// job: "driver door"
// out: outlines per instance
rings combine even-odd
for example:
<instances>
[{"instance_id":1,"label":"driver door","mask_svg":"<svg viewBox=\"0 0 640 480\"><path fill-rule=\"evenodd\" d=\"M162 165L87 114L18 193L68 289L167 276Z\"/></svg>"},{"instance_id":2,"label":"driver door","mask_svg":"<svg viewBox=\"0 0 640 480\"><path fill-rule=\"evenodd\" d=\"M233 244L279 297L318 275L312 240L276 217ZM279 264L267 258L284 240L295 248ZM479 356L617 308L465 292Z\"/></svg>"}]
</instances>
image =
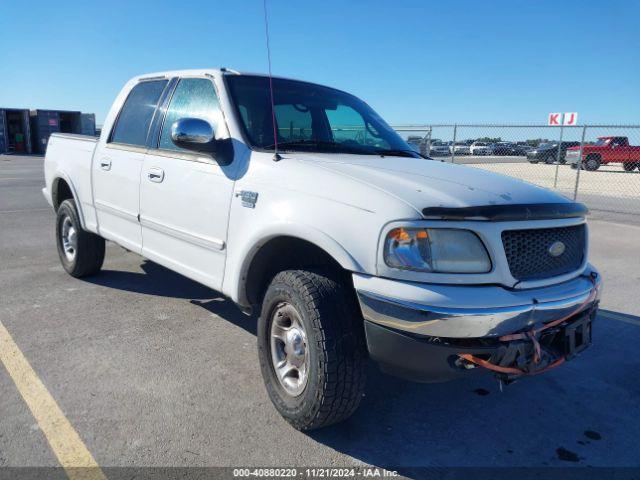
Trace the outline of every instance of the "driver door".
<instances>
[{"instance_id":1,"label":"driver door","mask_svg":"<svg viewBox=\"0 0 640 480\"><path fill-rule=\"evenodd\" d=\"M180 79L169 102L157 144L146 153L142 169L140 211L143 241L142 254L155 261L217 290L221 289L226 253L226 243L229 208L232 196L233 184L231 169L234 165L221 166L210 156L185 150L174 145L171 139L171 125L180 118L199 118L207 121L212 125L217 138L226 131L212 78L191 77Z\"/></svg>"}]
</instances>

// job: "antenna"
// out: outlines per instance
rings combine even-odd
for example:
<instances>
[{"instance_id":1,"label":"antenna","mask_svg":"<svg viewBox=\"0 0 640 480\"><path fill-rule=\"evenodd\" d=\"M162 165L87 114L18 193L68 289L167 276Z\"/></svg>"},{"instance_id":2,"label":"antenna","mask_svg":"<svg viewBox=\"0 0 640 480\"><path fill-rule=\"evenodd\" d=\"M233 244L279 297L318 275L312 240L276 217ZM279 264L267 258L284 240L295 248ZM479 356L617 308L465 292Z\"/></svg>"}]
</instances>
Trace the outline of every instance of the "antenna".
<instances>
[{"instance_id":1,"label":"antenna","mask_svg":"<svg viewBox=\"0 0 640 480\"><path fill-rule=\"evenodd\" d=\"M282 159L278 152L277 129L276 125L275 110L274 100L273 85L271 66L270 44L269 39L269 27L268 23L267 0L263 0L263 4L265 28L266 43L267 49L268 65L269 79L270 95L272 118L274 141L274 152L273 161L278 161Z\"/></svg>"}]
</instances>

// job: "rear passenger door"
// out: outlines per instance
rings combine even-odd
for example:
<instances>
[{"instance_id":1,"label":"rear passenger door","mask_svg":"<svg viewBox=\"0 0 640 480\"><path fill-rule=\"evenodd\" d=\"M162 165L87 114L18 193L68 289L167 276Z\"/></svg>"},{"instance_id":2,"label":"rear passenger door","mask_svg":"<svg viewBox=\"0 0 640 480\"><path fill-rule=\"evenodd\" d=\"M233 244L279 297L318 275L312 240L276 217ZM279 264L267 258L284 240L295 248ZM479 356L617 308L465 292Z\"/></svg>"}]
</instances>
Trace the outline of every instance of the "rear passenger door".
<instances>
[{"instance_id":1,"label":"rear passenger door","mask_svg":"<svg viewBox=\"0 0 640 480\"><path fill-rule=\"evenodd\" d=\"M229 209L233 187L232 170L234 165L221 166L210 156L185 150L174 145L171 139L171 125L181 118L197 118L205 120L211 124L218 140L229 136L221 111L213 79L206 77L188 77L180 79L168 102L164 121L158 131L157 143L145 156L141 179L141 207L140 212L143 234L143 255L153 260L215 289L221 289L226 252L226 241Z\"/></svg>"},{"instance_id":2,"label":"rear passenger door","mask_svg":"<svg viewBox=\"0 0 640 480\"><path fill-rule=\"evenodd\" d=\"M140 254L142 246L142 232L138 217L140 205L139 198L140 177L147 145L148 135L156 110L168 84L168 79L157 79L146 81L142 81L133 87L124 103L111 131L106 140L100 139L92 166L94 201L98 222L98 230L100 235Z\"/></svg>"}]
</instances>

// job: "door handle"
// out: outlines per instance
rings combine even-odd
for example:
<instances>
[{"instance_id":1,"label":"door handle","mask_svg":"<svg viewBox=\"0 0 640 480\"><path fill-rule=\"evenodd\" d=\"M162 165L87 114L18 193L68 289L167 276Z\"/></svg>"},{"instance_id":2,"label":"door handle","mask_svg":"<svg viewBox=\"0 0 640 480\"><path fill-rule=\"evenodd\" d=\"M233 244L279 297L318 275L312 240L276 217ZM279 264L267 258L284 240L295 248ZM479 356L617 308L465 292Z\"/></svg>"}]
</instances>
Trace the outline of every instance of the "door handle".
<instances>
[{"instance_id":1,"label":"door handle","mask_svg":"<svg viewBox=\"0 0 640 480\"><path fill-rule=\"evenodd\" d=\"M110 159L106 158L100 160L100 166L102 169L107 171L111 169L111 167L112 163Z\"/></svg>"},{"instance_id":2,"label":"door handle","mask_svg":"<svg viewBox=\"0 0 640 480\"><path fill-rule=\"evenodd\" d=\"M162 169L158 168L152 168L147 172L147 176L148 180L157 183L161 183L164 179L164 172Z\"/></svg>"}]
</instances>

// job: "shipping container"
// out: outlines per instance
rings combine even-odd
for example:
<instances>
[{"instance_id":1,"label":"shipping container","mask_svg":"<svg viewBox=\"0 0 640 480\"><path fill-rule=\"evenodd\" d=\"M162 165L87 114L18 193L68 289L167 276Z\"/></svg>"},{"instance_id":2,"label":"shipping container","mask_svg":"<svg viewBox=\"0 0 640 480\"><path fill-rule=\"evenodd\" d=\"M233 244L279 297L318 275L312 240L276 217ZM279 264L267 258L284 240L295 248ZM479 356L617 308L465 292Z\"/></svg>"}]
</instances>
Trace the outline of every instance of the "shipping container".
<instances>
[{"instance_id":1,"label":"shipping container","mask_svg":"<svg viewBox=\"0 0 640 480\"><path fill-rule=\"evenodd\" d=\"M77 111L47 110L39 110L31 110L31 127L34 152L42 154L46 153L46 148L49 137L52 133L64 133L83 134L83 122L81 112Z\"/></svg>"},{"instance_id":2,"label":"shipping container","mask_svg":"<svg viewBox=\"0 0 640 480\"><path fill-rule=\"evenodd\" d=\"M95 114L91 113L92 114L86 113L81 113L81 134L86 135L92 136L96 136Z\"/></svg>"},{"instance_id":3,"label":"shipping container","mask_svg":"<svg viewBox=\"0 0 640 480\"><path fill-rule=\"evenodd\" d=\"M7 150L5 132L5 123L4 116L5 118L4 110L0 110L0 154L5 153Z\"/></svg>"},{"instance_id":4,"label":"shipping container","mask_svg":"<svg viewBox=\"0 0 640 480\"><path fill-rule=\"evenodd\" d=\"M0 153L10 152L19 153L32 153L30 121L29 122L30 114L28 109L0 108Z\"/></svg>"}]
</instances>

